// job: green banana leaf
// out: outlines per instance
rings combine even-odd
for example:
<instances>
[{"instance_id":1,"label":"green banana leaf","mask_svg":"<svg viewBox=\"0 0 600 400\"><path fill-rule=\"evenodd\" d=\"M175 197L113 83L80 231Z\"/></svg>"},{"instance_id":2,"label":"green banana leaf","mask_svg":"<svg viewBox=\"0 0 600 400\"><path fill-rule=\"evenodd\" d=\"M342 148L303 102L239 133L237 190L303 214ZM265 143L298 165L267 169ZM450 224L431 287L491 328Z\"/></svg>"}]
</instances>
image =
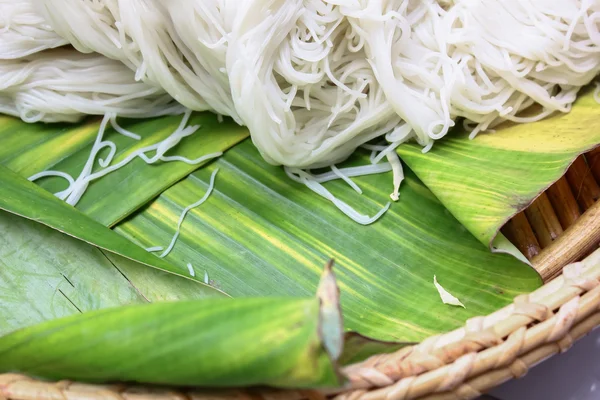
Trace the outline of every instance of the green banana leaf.
<instances>
[{"instance_id":1,"label":"green banana leaf","mask_svg":"<svg viewBox=\"0 0 600 400\"><path fill-rule=\"evenodd\" d=\"M57 170L68 173L75 179L79 175L88 158L99 129L100 121L94 117L78 125L58 124L26 124L15 118L0 115L0 164L26 177L48 170ZM149 166L141 158L136 158L127 165L91 183L76 207L87 215L105 225L111 226L203 164L193 165L182 162L158 162ZM248 131L227 118L220 124L215 115L208 113L195 113L189 121L189 125L199 125L200 129L194 134L185 138L168 153L194 159L206 154L224 151L248 136ZM181 116L170 116L146 120L120 120L119 124L124 128L143 137L139 142L118 133L109 126L105 131L104 139L114 142L118 149L112 164L117 163L136 150L158 142L169 136L181 122ZM53 193L66 189L66 180L59 178L50 177L39 180L40 186ZM108 149L104 149L100 156L108 155Z\"/></svg>"},{"instance_id":2,"label":"green banana leaf","mask_svg":"<svg viewBox=\"0 0 600 400\"><path fill-rule=\"evenodd\" d=\"M0 336L38 323L80 313L124 305L218 297L223 297L221 292L203 290L198 282L182 278L173 274L150 268L128 259L100 249L31 220L0 210L0 268ZM321 312L324 316L319 329L329 332L324 337L331 356L337 358L341 349L341 325L337 291L327 297L321 296ZM373 354L392 351L405 345L401 343L378 342L353 333L348 336L348 341L344 349L344 360L361 360ZM336 284L323 278L321 282L329 283L330 287L337 288ZM12 371L15 367L7 368L4 372ZM332 274L324 275L332 281Z\"/></svg>"},{"instance_id":3,"label":"green banana leaf","mask_svg":"<svg viewBox=\"0 0 600 400\"><path fill-rule=\"evenodd\" d=\"M10 195L0 199L0 208L25 216L98 246L143 263L189 277L188 262L198 270L194 279L203 280L203 271L207 272L211 286L234 296L305 296L315 291L322 262L333 256L338 260L340 281L344 291L343 302L348 328L381 340L411 342L460 325L469 317L490 312L507 303L517 294L530 291L541 283L533 270L510 257L490 254L443 207L431 193L410 172L402 190L402 201L395 203L382 220L368 227L358 226L323 199L287 178L281 169L264 163L249 140L232 150L224 157L171 188L140 212L117 227L116 231L144 247L165 246L172 237L182 209L204 195L210 175L217 166L222 169L217 178L216 191L204 205L191 211L182 227L181 235L172 253L164 261L128 241L120 242L114 234L42 189L5 169L0 172L0 183ZM356 179L365 192L361 197L339 182L331 182L328 186L341 198L364 212L375 214L386 202L391 179L390 173ZM432 282L434 273L443 285L467 305L467 309L455 309L443 304ZM366 163L366 156L362 154L353 162Z\"/></svg>"},{"instance_id":4,"label":"green banana leaf","mask_svg":"<svg viewBox=\"0 0 600 400\"><path fill-rule=\"evenodd\" d=\"M267 385L285 387L334 387L340 384L335 364L343 340L337 290L331 270L327 269L317 297L303 299L289 298L213 299L137 305L91 312L48 322L12 333L0 339L0 371L16 371L50 379L74 379L91 382L127 381L157 384L207 386L236 386Z\"/></svg>"},{"instance_id":5,"label":"green banana leaf","mask_svg":"<svg viewBox=\"0 0 600 400\"><path fill-rule=\"evenodd\" d=\"M537 122L525 124L507 124L497 129L495 133L482 133L472 140L468 139L469 133L459 129L443 140L436 143L432 150L423 155L420 145L408 144L399 147L398 154L451 213L484 245L499 248L499 244L494 241L501 227L513 216L524 209L540 194L562 176L577 156L592 149L600 144L600 105L595 101L592 89L588 87L574 104L570 113L557 115Z\"/></svg>"},{"instance_id":6,"label":"green banana leaf","mask_svg":"<svg viewBox=\"0 0 600 400\"><path fill-rule=\"evenodd\" d=\"M0 210L0 298L0 335L44 321L108 307L165 300L194 299L206 297L223 297L223 295L194 281L156 270L107 252L30 220Z\"/></svg>"},{"instance_id":7,"label":"green banana leaf","mask_svg":"<svg viewBox=\"0 0 600 400\"><path fill-rule=\"evenodd\" d=\"M225 156L164 191L194 167L180 163L187 171L153 177L153 172L167 165L149 166L140 161L134 168L146 178L144 185L119 194L128 206L114 213L109 202L98 208L91 203L102 202L118 181L118 171L92 184L78 207L85 213L109 226L130 214L115 230L143 247L166 246L172 237L182 209L204 195L210 174L218 167L216 191L204 205L191 211L184 223L180 238L162 268L189 277L187 263L193 264L197 281L202 279L206 270L211 285L234 297L263 296L306 296L316 288L320 267L324 260L332 256L338 259L340 280L344 293L342 300L348 328L383 340L412 341L459 326L469 317L490 312L512 300L515 295L532 290L541 283L534 270L507 256L489 254L448 211L411 171L406 171L407 178L401 190L401 198L379 222L367 227L359 226L345 217L330 203L287 178L281 169L266 164L247 140L228 152ZM45 168L59 169L76 175L86 160L96 128L92 128L76 150L61 154L71 136L65 132L54 141L37 125L38 143L53 142L46 160L28 168L27 159L44 153L28 138L30 156L20 156L13 152L0 153L4 164L26 176ZM337 196L362 212L373 215L387 202L392 180L390 173L354 179L365 191L360 197L342 182L330 182L325 185ZM96 236L97 226L90 228L90 220L76 225L62 215L66 207L52 217L35 212L37 205L27 212L18 209L29 203L17 199L2 207L47 224L82 239L114 251L102 241L106 232ZM124 276L136 278L136 287L160 297L160 280L145 280L144 268L133 268ZM466 309L453 308L442 304L432 282L434 273L445 287L466 305ZM133 246L121 248L120 255L155 266L164 261ZM63 189L63 182L49 179L39 183L51 192ZM146 132L153 132L153 121L131 123L127 128L137 132L147 123ZM209 152L188 144L182 147L190 158ZM172 117L170 127L158 129L165 137L180 120ZM218 136L222 125L206 132L205 141ZM366 154L358 154L350 165L368 163ZM133 263L125 258L106 253L107 259L119 258L122 265ZM131 141L112 132L115 140ZM157 199L148 203L148 198L162 192ZM92 207L82 207L88 197ZM44 201L57 200L46 194ZM136 186L138 178L128 182Z\"/></svg>"},{"instance_id":8,"label":"green banana leaf","mask_svg":"<svg viewBox=\"0 0 600 400\"><path fill-rule=\"evenodd\" d=\"M32 220L116 254L126 257L139 263L202 282L202 277L193 277L141 248L67 204L57 198L47 191L4 167L0 165L0 186L3 192L0 198L0 210L5 210ZM197 285L197 290L208 295L218 295L218 290L202 283Z\"/></svg>"},{"instance_id":9,"label":"green banana leaf","mask_svg":"<svg viewBox=\"0 0 600 400\"><path fill-rule=\"evenodd\" d=\"M540 278L534 270L508 255L493 254L466 230L409 170L402 186L400 198L380 220L370 226L360 226L345 216L330 203L287 177L281 168L272 166L263 161L248 139L232 149L217 161L206 166L164 192L154 201L115 227L116 231L143 247L166 246L173 235L182 209L204 195L212 173L219 167L214 192L204 204L190 211L181 228L181 233L173 251L164 259L183 270L188 262L205 268L212 284L233 297L270 296L305 296L315 291L322 261L333 256L336 261L346 328L377 339L392 341L419 341L430 335L460 326L469 317L488 313L510 302L515 295L532 290L540 285ZM391 172L354 179L364 192L360 196L340 180L325 184L335 195L361 212L373 215L387 203L392 181ZM433 283L434 273L442 285L466 304L466 309L451 307L442 303ZM351 165L369 163L367 155L362 152L351 161Z\"/></svg>"}]
</instances>

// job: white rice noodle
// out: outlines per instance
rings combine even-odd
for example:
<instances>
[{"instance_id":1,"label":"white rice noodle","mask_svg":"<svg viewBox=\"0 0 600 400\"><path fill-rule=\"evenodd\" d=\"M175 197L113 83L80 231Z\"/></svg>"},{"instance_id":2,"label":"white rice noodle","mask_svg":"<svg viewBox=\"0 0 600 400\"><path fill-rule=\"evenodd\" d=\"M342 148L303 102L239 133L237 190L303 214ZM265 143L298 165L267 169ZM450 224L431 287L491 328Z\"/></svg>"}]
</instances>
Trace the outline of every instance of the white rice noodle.
<instances>
[{"instance_id":1,"label":"white rice noodle","mask_svg":"<svg viewBox=\"0 0 600 400\"><path fill-rule=\"evenodd\" d=\"M110 146L110 142L114 147L114 143L107 141L103 141L104 132L109 122L113 115L109 113L105 115L100 125L98 135L97 135L87 160L80 174L71 187L70 193L68 195L65 200L69 204L76 205L87 188L91 181L87 179L92 173L95 161L100 151L104 148ZM111 163L114 152L111 152L107 158L98 163L105 166Z\"/></svg>"},{"instance_id":2,"label":"white rice noodle","mask_svg":"<svg viewBox=\"0 0 600 400\"><path fill-rule=\"evenodd\" d=\"M311 175L312 179L313 179L319 183L323 183L334 180L340 178L340 174L347 178L363 176L388 172L392 170L390 163L381 163L379 164L370 164L361 166L341 168L340 170L338 167L338 174L332 171L316 175Z\"/></svg>"},{"instance_id":3,"label":"white rice noodle","mask_svg":"<svg viewBox=\"0 0 600 400\"><path fill-rule=\"evenodd\" d=\"M33 0L46 18L60 35L65 38L80 52L96 52L122 62L135 72L135 79L147 82L162 88L181 104L192 110L214 110L226 113L226 108L212 108L199 93L211 93L212 80L197 61L192 51L188 49L176 33L174 24L165 8L168 2L156 0L108 0L100 2L87 0Z\"/></svg>"},{"instance_id":4,"label":"white rice noodle","mask_svg":"<svg viewBox=\"0 0 600 400\"><path fill-rule=\"evenodd\" d=\"M382 136L389 144L372 149L371 166L360 167L362 172L391 168L394 177L392 199L397 200L403 173L395 148L413 138L428 152L437 140L445 136L458 118L463 116L473 138L505 121L524 123L538 120L556 112L568 112L579 90L600 73L600 0L346 0L28 0L14 5L0 1L9 13L0 26L0 34L16 35L29 32L41 39L41 47L27 47L15 39L15 50L6 50L9 58L61 44L49 28L86 55L67 50L45 50L32 57L0 62L0 112L17 115L26 121L75 121L85 114L102 114L120 134L140 139L117 124L116 116L150 116L184 111L182 105L191 110L210 110L229 116L248 127L253 141L267 162L288 166L287 174L329 200L357 222L368 224L384 212L387 206L373 218L360 214L322 187L323 179L342 179L360 194L361 189L350 179L357 170L334 167L360 146ZM90 182L139 157L150 164L159 160L199 163L220 153L192 159L164 153L198 128L182 126L163 142L139 150L113 166L110 162L117 149L99 135L85 170L61 195L74 205ZM99 150L109 147L109 158L97 161L103 169L92 172ZM332 167L328 176L313 176L302 169Z\"/></svg>"},{"instance_id":5,"label":"white rice noodle","mask_svg":"<svg viewBox=\"0 0 600 400\"><path fill-rule=\"evenodd\" d=\"M400 160L396 152L392 151L387 153L387 159L391 166L393 173L393 185L394 189L392 193L390 194L390 198L394 201L399 201L399 191L401 183L404 179L404 175L402 165Z\"/></svg>"},{"instance_id":6,"label":"white rice noodle","mask_svg":"<svg viewBox=\"0 0 600 400\"><path fill-rule=\"evenodd\" d=\"M362 225L368 225L378 220L390 207L391 203L387 203L379 212L372 217L360 213L346 203L336 197L330 192L310 174L298 168L285 167L286 174L293 180L303 184L317 194L333 203L337 208L354 221Z\"/></svg>"},{"instance_id":7,"label":"white rice noodle","mask_svg":"<svg viewBox=\"0 0 600 400\"><path fill-rule=\"evenodd\" d=\"M472 137L504 121L529 122L538 120L556 112L568 112L580 87L590 82L600 71L599 2L590 0L479 0L455 0L451 6L430 0L392 0L385 2L361 0L341 9L359 27L376 75L394 109L414 130L418 141L428 150L434 141L445 135L456 117L462 116L474 122ZM537 114L521 117L521 112L535 103L542 108Z\"/></svg>"},{"instance_id":8,"label":"white rice noodle","mask_svg":"<svg viewBox=\"0 0 600 400\"><path fill-rule=\"evenodd\" d=\"M135 140L141 140L141 136L125 129L120 126L117 121L117 117L118 116L114 115L110 118L111 127L116 131L124 136L128 137Z\"/></svg>"},{"instance_id":9,"label":"white rice noodle","mask_svg":"<svg viewBox=\"0 0 600 400\"><path fill-rule=\"evenodd\" d=\"M65 190L55 193L54 195L59 198L64 200L65 197L70 193L75 182L74 178L70 175L64 172L58 171L43 171L33 175L28 178L28 180L33 182L41 178L48 177L59 177L63 178L68 181L69 185Z\"/></svg>"},{"instance_id":10,"label":"white rice noodle","mask_svg":"<svg viewBox=\"0 0 600 400\"><path fill-rule=\"evenodd\" d=\"M240 4L238 0L206 0L200 1L178 0L172 0L163 3L169 13L175 33L171 35L180 50L185 53L186 60L192 65L194 73L204 86L198 89L206 101L217 113L230 116L238 123L242 123L236 111L231 93L228 75L226 69L226 57L230 33L233 29L235 17Z\"/></svg>"},{"instance_id":11,"label":"white rice noodle","mask_svg":"<svg viewBox=\"0 0 600 400\"><path fill-rule=\"evenodd\" d=\"M96 52L120 61L135 72L135 78L161 88L190 110L214 110L250 127L251 138L268 162L301 168L332 166L347 158L358 146L384 134L391 147L373 156L374 163L378 162L401 143L415 138L428 151L435 141L445 136L458 116L466 118L474 136L507 120L521 123L538 120L556 112L568 112L579 89L600 72L600 2L596 0L388 0L384 1L358 0L172 0L29 0L57 33L82 52ZM535 113L522 113L533 105L539 107Z\"/></svg>"},{"instance_id":12,"label":"white rice noodle","mask_svg":"<svg viewBox=\"0 0 600 400\"><path fill-rule=\"evenodd\" d=\"M183 157L177 156L169 157L164 154L177 145L182 139L195 133L199 128L199 126L186 126L188 120L191 112L187 111L180 125L171 135L162 141L146 147L140 148L130 153L122 160L117 163L93 173L85 168L73 187L73 191L67 199L67 203L74 205L78 202L89 183L123 167L137 157L140 158L148 164L152 164L160 160L165 162L174 161L182 161L191 164L199 164L210 159L218 157L222 154L221 152L213 153L202 156L194 160L190 160ZM155 156L148 156L146 152L155 152ZM98 152L93 149L91 156ZM101 139L101 132L97 137Z\"/></svg>"},{"instance_id":13,"label":"white rice noodle","mask_svg":"<svg viewBox=\"0 0 600 400\"><path fill-rule=\"evenodd\" d=\"M117 163L112 164L117 149L114 142L104 139L104 133L109 121L115 121L115 115L110 113L106 114L101 122L99 130L87 160L77 179L73 179L70 175L57 171L46 171L31 176L29 180L35 180L47 176L59 176L69 180L69 187L63 191L56 193L56 196L75 206L84 194L91 182L119 169L138 157L148 164L152 164L158 161L168 162L177 161L195 165L220 156L221 152L210 153L194 159L189 159L182 156L165 156L168 151L179 144L182 139L195 133L201 127L187 125L192 112L188 110L184 115L181 122L175 131L165 139L157 143L137 149L130 153ZM110 149L109 154L103 159L98 158L99 153L106 147ZM97 159L101 169L94 172L94 167ZM128 136L133 135L138 136L130 131ZM146 152L155 154L150 157Z\"/></svg>"},{"instance_id":14,"label":"white rice noodle","mask_svg":"<svg viewBox=\"0 0 600 400\"><path fill-rule=\"evenodd\" d=\"M191 263L187 263L187 266L190 276L195 277L195 271Z\"/></svg>"},{"instance_id":15,"label":"white rice noodle","mask_svg":"<svg viewBox=\"0 0 600 400\"><path fill-rule=\"evenodd\" d=\"M163 258L168 255L173 248L180 233L181 226L188 212L192 209L199 206L205 202L209 198L214 188L216 175L220 169L216 168L211 175L209 185L205 194L201 199L194 203L186 207L182 212L178 221L176 231L169 245L159 257Z\"/></svg>"},{"instance_id":16,"label":"white rice noodle","mask_svg":"<svg viewBox=\"0 0 600 400\"><path fill-rule=\"evenodd\" d=\"M56 122L61 121L76 122L86 115L118 114L127 117L149 117L183 112L182 106L176 103L159 88L135 81L131 72L122 64L96 54L82 54L72 49L53 49L15 60L0 60L0 112L17 116L27 122Z\"/></svg>"},{"instance_id":17,"label":"white rice noodle","mask_svg":"<svg viewBox=\"0 0 600 400\"><path fill-rule=\"evenodd\" d=\"M231 36L227 57L227 67L235 106L241 118L250 129L253 141L268 162L299 167L312 167L329 166L345 159L360 145L391 130L400 120L386 100L361 47L354 42L356 34L337 6L321 0L298 1L251 0L240 3L236 28Z\"/></svg>"},{"instance_id":18,"label":"white rice noodle","mask_svg":"<svg viewBox=\"0 0 600 400\"><path fill-rule=\"evenodd\" d=\"M148 252L157 252L162 251L165 249L161 246L156 246L152 247L149 247L145 249Z\"/></svg>"},{"instance_id":19,"label":"white rice noodle","mask_svg":"<svg viewBox=\"0 0 600 400\"><path fill-rule=\"evenodd\" d=\"M338 177L345 181L348 185L354 189L357 193L362 194L362 191L358 185L352 181L350 177L346 176L343 172L334 165L332 165L331 168L332 172Z\"/></svg>"},{"instance_id":20,"label":"white rice noodle","mask_svg":"<svg viewBox=\"0 0 600 400\"><path fill-rule=\"evenodd\" d=\"M0 59L15 59L24 57L44 50L66 45L68 42L56 33L43 17L37 13L31 0L0 0Z\"/></svg>"},{"instance_id":21,"label":"white rice noodle","mask_svg":"<svg viewBox=\"0 0 600 400\"><path fill-rule=\"evenodd\" d=\"M446 61L440 54L429 48L422 44L415 38L417 30L429 30L426 37L434 48L438 45L433 29L434 19L441 8L436 2L416 0L393 0L385 2L356 1L356 7L346 6L342 8L345 15L358 27L357 32L364 41L371 65L389 103L397 114L413 128L419 143L425 145L432 141L432 135L442 137L452 124L449 116L445 119L442 114L440 99L435 97L429 89L444 84L446 76L437 75L447 71L436 70L437 64Z\"/></svg>"}]
</instances>

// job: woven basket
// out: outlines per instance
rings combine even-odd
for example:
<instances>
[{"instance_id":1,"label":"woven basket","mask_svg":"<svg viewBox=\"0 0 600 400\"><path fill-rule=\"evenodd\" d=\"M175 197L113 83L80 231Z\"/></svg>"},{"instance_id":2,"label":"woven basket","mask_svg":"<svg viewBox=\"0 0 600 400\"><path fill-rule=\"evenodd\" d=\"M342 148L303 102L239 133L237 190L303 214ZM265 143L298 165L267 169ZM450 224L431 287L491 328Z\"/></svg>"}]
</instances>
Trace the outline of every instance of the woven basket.
<instances>
[{"instance_id":1,"label":"woven basket","mask_svg":"<svg viewBox=\"0 0 600 400\"><path fill-rule=\"evenodd\" d=\"M512 304L488 316L469 319L463 328L427 339L418 345L404 348L394 353L374 356L363 362L346 367L343 371L349 380L349 386L341 393L324 393L316 391L269 390L265 389L225 391L193 391L179 392L170 389L120 385L92 385L69 382L45 382L14 374L0 375L0 400L28 400L32 399L81 400L111 399L143 400L192 399L215 400L307 400L332 398L349 400L471 399L510 379L523 376L529 368L557 353L566 351L577 340L600 324L600 250L596 250L600 240L600 148L576 159L562 178L540 196L523 212L517 215L503 228L503 232L531 261L546 283L543 287L527 295L518 296Z\"/></svg>"}]
</instances>

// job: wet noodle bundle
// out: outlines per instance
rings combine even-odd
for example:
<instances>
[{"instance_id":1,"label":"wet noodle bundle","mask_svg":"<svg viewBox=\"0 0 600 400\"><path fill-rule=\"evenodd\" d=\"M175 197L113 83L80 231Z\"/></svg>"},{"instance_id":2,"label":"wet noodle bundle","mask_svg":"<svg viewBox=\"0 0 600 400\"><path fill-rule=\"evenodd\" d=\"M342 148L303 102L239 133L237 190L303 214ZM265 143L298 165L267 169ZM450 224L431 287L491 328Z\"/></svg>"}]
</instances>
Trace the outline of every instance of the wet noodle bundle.
<instances>
[{"instance_id":1,"label":"wet noodle bundle","mask_svg":"<svg viewBox=\"0 0 600 400\"><path fill-rule=\"evenodd\" d=\"M374 164L387 157L396 177L392 197L396 199L402 170L393 149L409 140L415 140L427 150L461 118L474 136L505 121L526 122L538 120L556 112L568 112L580 88L591 82L600 70L600 0L221 0L28 0L17 3L0 0L0 71L10 79L0 85L0 111L19 116L27 121L72 121L86 114L140 116L208 110L230 117L249 128L254 143L268 162L288 166L288 174L298 180L320 184L304 169L334 165L371 140L381 137L388 142L374 147ZM67 43L73 47L62 50L50 49ZM371 173L372 166L365 166L364 173ZM536 104L535 112L523 112Z\"/></svg>"}]
</instances>

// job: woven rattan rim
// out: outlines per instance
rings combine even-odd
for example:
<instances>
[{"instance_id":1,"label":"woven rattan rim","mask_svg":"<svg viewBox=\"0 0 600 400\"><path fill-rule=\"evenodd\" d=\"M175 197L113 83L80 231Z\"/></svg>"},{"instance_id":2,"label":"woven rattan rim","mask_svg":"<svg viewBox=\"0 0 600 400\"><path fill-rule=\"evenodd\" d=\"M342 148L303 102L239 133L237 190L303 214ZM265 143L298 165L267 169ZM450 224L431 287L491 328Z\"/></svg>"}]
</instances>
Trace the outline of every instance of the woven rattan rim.
<instances>
[{"instance_id":1,"label":"woven rattan rim","mask_svg":"<svg viewBox=\"0 0 600 400\"><path fill-rule=\"evenodd\" d=\"M417 345L404 348L394 353L374 356L367 360L344 368L343 372L348 378L349 384L342 392L326 393L315 391L273 390L179 391L167 389L122 385L91 385L66 381L46 382L16 374L0 374L0 400L98 400L103 399L126 400L312 400L332 398L346 400L472 399L510 379L521 377L533 366L556 353L568 350L573 342L600 325L600 242L600 201L596 201L583 215L575 214L576 221L547 246L541 253L533 256L532 263L548 283L530 294L516 297L512 304L487 316L469 319L464 327L448 333L431 337ZM558 218L568 210L555 208ZM571 263L592 252L584 261ZM554 190L561 190L557 182ZM544 207L544 199L538 203ZM532 235L532 240L537 243L536 237ZM595 152L600 160L600 151Z\"/></svg>"}]
</instances>

